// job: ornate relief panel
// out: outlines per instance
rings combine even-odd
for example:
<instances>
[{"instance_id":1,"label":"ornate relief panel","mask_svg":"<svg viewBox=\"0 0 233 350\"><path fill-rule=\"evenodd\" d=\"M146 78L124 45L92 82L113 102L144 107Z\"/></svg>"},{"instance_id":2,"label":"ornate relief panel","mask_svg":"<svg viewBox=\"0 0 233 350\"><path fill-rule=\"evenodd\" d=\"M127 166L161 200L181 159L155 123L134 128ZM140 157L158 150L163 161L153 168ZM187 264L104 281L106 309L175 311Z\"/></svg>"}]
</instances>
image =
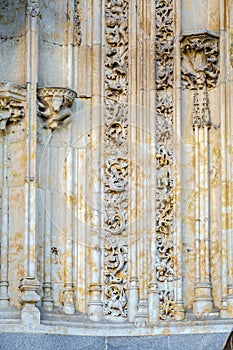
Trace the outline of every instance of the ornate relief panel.
<instances>
[{"instance_id":1,"label":"ornate relief panel","mask_svg":"<svg viewBox=\"0 0 233 350\"><path fill-rule=\"evenodd\" d=\"M160 303L159 307L160 319L166 319L174 317L174 288L173 284L174 276L174 268L173 217L174 196L173 189L173 125L173 94L174 72L174 5L173 0L156 0L155 4L156 38L155 46L156 52L156 142L157 176L156 199L156 244L157 250L155 268L155 273L159 288L159 295Z\"/></svg>"},{"instance_id":2,"label":"ornate relief panel","mask_svg":"<svg viewBox=\"0 0 233 350\"><path fill-rule=\"evenodd\" d=\"M195 217L194 233L196 242L195 247L195 279L193 307L194 313L199 316L210 313L213 308L212 277L211 276L211 256L210 245L213 238L211 238L211 218L212 206L210 198L211 189L210 182L211 147L210 146L210 130L213 124L210 101L210 90L216 88L220 71L219 66L219 40L217 35L208 33L200 33L184 36L181 40L181 51L182 65L181 76L183 89L189 90L193 90L193 100L191 103L191 91L185 95L187 100L193 107L193 118L192 123L194 134L193 138L194 166Z\"/></svg>"},{"instance_id":3,"label":"ornate relief panel","mask_svg":"<svg viewBox=\"0 0 233 350\"><path fill-rule=\"evenodd\" d=\"M187 89L202 89L205 87L208 89L215 87L218 80L219 72L219 58L218 37L215 35L207 33L197 34L186 36L181 40L182 62L182 79L183 87Z\"/></svg>"},{"instance_id":4,"label":"ornate relief panel","mask_svg":"<svg viewBox=\"0 0 233 350\"><path fill-rule=\"evenodd\" d=\"M0 85L0 130L5 131L7 123L11 122L14 123L20 120L25 114L25 97L26 89L23 87L17 84L6 82L1 82Z\"/></svg>"},{"instance_id":5,"label":"ornate relief panel","mask_svg":"<svg viewBox=\"0 0 233 350\"><path fill-rule=\"evenodd\" d=\"M117 1L111 0L105 0L105 42L106 46L105 57L105 110L104 141L105 160L104 179L104 230L105 234L104 253L104 300L105 314L113 316L127 317L127 295L126 297L128 248L127 243L127 219L128 197L128 153L127 134L128 124L127 120L128 106L128 6L128 1L124 0Z\"/></svg>"}]
</instances>

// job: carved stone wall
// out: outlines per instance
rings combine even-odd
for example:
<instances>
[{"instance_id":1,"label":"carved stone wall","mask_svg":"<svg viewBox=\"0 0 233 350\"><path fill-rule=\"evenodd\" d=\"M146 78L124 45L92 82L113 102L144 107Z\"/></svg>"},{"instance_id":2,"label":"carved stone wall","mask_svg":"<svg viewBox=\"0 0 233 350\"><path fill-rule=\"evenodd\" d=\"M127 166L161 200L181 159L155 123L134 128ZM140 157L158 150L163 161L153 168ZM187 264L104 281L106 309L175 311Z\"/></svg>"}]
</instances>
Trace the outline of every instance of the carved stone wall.
<instances>
[{"instance_id":1,"label":"carved stone wall","mask_svg":"<svg viewBox=\"0 0 233 350\"><path fill-rule=\"evenodd\" d=\"M184 0L110 0L22 1L1 1L0 36L0 226L0 324L8 322L25 331L34 325L42 332L69 332L86 334L90 331L109 336L116 328L120 335L148 335L178 333L224 332L230 330L233 322L232 195L232 117L232 5L217 0L192 2Z\"/></svg>"}]
</instances>

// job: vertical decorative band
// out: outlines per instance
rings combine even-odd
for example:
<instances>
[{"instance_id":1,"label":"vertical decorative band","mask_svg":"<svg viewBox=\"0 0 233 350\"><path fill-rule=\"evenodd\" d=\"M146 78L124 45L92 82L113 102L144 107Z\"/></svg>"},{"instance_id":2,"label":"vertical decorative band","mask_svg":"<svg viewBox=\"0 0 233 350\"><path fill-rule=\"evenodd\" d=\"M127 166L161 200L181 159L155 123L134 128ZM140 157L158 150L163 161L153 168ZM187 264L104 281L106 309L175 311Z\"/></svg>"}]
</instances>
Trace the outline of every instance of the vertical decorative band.
<instances>
[{"instance_id":1,"label":"vertical decorative band","mask_svg":"<svg viewBox=\"0 0 233 350\"><path fill-rule=\"evenodd\" d=\"M80 2L79 0L75 0L74 5L74 45L80 45L82 40L81 24L80 13L81 12L80 7Z\"/></svg>"},{"instance_id":2,"label":"vertical decorative band","mask_svg":"<svg viewBox=\"0 0 233 350\"><path fill-rule=\"evenodd\" d=\"M195 175L194 179L195 191L195 226L196 248L196 269L193 308L195 314L201 316L212 311L213 306L212 287L210 265L210 260L211 256L210 251L210 220L211 216L210 185L210 155L209 134L212 123L210 116L210 106L209 91L216 87L219 75L219 40L217 35L204 32L183 36L181 43L181 56L182 60L181 71L182 83L183 89L193 91L193 127L194 133ZM202 98L202 108L200 108L200 98Z\"/></svg>"},{"instance_id":3,"label":"vertical decorative band","mask_svg":"<svg viewBox=\"0 0 233 350\"><path fill-rule=\"evenodd\" d=\"M158 283L160 300L159 311L160 319L168 319L174 317L174 308L175 304L174 297L174 251L173 236L174 232L173 217L174 195L173 188L174 184L173 177L173 167L174 163L173 154L173 137L174 133L173 116L173 95L174 73L174 7L173 0L155 0L155 10L156 32L155 39L156 61L156 155L157 163L156 180L157 184L156 189L156 243L157 251L155 267L156 278Z\"/></svg>"},{"instance_id":4,"label":"vertical decorative band","mask_svg":"<svg viewBox=\"0 0 233 350\"><path fill-rule=\"evenodd\" d=\"M126 288L128 276L127 271L128 250L127 233L128 187L128 142L127 138L128 130L128 22L128 0L115 1L113 0L105 0L105 43L106 47L105 56L105 84L104 88L105 98L104 147L105 170L104 168L104 307L104 311L106 315L123 317L127 317L127 303Z\"/></svg>"}]
</instances>

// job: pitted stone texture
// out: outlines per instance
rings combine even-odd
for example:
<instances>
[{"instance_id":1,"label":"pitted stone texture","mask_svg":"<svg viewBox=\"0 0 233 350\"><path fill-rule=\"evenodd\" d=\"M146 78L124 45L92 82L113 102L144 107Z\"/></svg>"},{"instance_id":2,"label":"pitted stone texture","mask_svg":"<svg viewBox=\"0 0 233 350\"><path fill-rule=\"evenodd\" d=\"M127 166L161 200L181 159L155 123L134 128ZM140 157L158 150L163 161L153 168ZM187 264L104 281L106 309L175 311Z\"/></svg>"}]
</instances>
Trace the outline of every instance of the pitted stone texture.
<instances>
[{"instance_id":1,"label":"pitted stone texture","mask_svg":"<svg viewBox=\"0 0 233 350\"><path fill-rule=\"evenodd\" d=\"M179 335L169 336L168 339L168 350L179 350L183 349L188 350L205 350L209 349L214 350L220 350L222 349L227 337L227 334L192 334L190 335Z\"/></svg>"},{"instance_id":2,"label":"pitted stone texture","mask_svg":"<svg viewBox=\"0 0 233 350\"><path fill-rule=\"evenodd\" d=\"M3 333L0 336L0 350L50 350L52 349L61 350L132 350L179 350L183 349L188 350L221 350L227 338L227 334L201 334L165 336L128 337L94 337L74 336L70 336L46 334L25 334Z\"/></svg>"},{"instance_id":3,"label":"pitted stone texture","mask_svg":"<svg viewBox=\"0 0 233 350\"><path fill-rule=\"evenodd\" d=\"M154 336L150 336L146 337L115 337L107 338L107 350L132 350L130 349L139 350L141 349L146 350L158 350L156 349L163 350L168 350L168 337L166 336L160 336L152 337Z\"/></svg>"},{"instance_id":4,"label":"pitted stone texture","mask_svg":"<svg viewBox=\"0 0 233 350\"><path fill-rule=\"evenodd\" d=\"M40 350L49 350L53 349L60 350L86 350L93 349L91 350L100 349L106 349L104 337L92 337L72 336L68 336L45 334L16 334L4 333L0 335L0 350L24 350L22 349L33 350L35 349Z\"/></svg>"}]
</instances>

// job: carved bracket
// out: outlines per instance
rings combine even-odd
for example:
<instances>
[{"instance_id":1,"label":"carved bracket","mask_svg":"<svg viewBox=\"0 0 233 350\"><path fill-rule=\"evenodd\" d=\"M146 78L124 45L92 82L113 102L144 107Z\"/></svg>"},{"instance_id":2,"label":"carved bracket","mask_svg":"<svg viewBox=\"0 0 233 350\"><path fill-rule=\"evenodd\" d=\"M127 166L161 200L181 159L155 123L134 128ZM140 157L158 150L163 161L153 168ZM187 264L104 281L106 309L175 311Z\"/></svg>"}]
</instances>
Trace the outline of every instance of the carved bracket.
<instances>
[{"instance_id":1,"label":"carved bracket","mask_svg":"<svg viewBox=\"0 0 233 350\"><path fill-rule=\"evenodd\" d=\"M25 102L26 88L14 83L8 82L0 82L0 128L5 134L7 125L10 122L15 123L22 119L25 114Z\"/></svg>"},{"instance_id":2,"label":"carved bracket","mask_svg":"<svg viewBox=\"0 0 233 350\"><path fill-rule=\"evenodd\" d=\"M71 108L75 99L77 95L75 91L67 88L48 87L38 88L38 107L39 109L38 113L40 117L44 120L44 127L53 130L69 122L72 114Z\"/></svg>"},{"instance_id":3,"label":"carved bracket","mask_svg":"<svg viewBox=\"0 0 233 350\"><path fill-rule=\"evenodd\" d=\"M215 34L205 33L199 34L193 34L185 36L181 39L181 46L182 68L181 75L182 73L182 80L183 88L190 89L202 89L205 87L208 89L214 88L217 84L219 73L219 38Z\"/></svg>"}]
</instances>

